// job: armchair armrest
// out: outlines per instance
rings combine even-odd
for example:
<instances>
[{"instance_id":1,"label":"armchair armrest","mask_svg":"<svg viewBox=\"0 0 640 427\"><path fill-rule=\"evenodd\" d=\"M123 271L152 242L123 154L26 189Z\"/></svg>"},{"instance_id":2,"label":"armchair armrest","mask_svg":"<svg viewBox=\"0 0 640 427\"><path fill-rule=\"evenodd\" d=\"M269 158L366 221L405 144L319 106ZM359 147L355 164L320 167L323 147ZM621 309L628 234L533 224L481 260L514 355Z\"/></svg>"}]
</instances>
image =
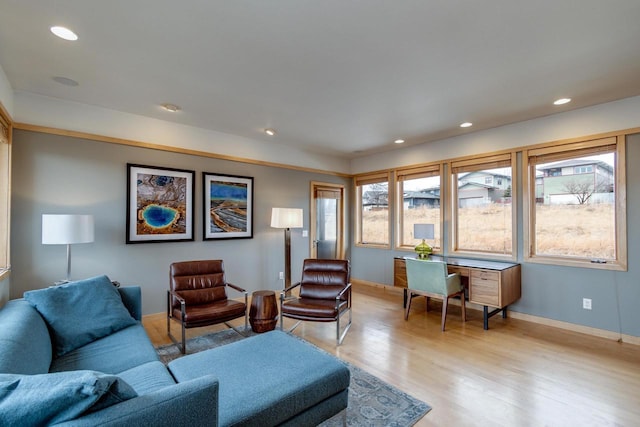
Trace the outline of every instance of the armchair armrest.
<instances>
[{"instance_id":1,"label":"armchair armrest","mask_svg":"<svg viewBox=\"0 0 640 427\"><path fill-rule=\"evenodd\" d=\"M172 290L168 290L168 294L171 296L176 298L177 300L183 304L185 303L184 297L183 299L179 294Z\"/></svg>"},{"instance_id":2,"label":"armchair armrest","mask_svg":"<svg viewBox=\"0 0 640 427\"><path fill-rule=\"evenodd\" d=\"M238 286L231 283L225 283L226 285L235 290L242 293L247 294L247 292L245 289L241 288Z\"/></svg>"},{"instance_id":3,"label":"armchair armrest","mask_svg":"<svg viewBox=\"0 0 640 427\"><path fill-rule=\"evenodd\" d=\"M301 285L301 281L297 283L284 289L280 292L280 298L281 302L285 300L295 299L298 297L292 296L291 297L290 292Z\"/></svg>"},{"instance_id":4,"label":"armchair armrest","mask_svg":"<svg viewBox=\"0 0 640 427\"><path fill-rule=\"evenodd\" d=\"M348 283L346 287L336 296L337 299L342 298L346 292L351 292L351 283Z\"/></svg>"},{"instance_id":5,"label":"armchair armrest","mask_svg":"<svg viewBox=\"0 0 640 427\"><path fill-rule=\"evenodd\" d=\"M347 306L351 308L351 283L348 283L346 287L337 295L336 296L336 307L335 305L336 312L339 312L340 304L345 293L347 294Z\"/></svg>"}]
</instances>

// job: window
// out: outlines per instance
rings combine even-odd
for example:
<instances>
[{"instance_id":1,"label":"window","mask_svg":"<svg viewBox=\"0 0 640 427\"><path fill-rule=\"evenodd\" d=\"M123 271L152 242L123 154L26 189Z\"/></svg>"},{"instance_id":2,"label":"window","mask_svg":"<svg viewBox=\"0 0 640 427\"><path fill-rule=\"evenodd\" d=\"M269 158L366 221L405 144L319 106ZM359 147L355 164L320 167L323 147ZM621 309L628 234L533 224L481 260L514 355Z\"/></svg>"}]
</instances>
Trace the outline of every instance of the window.
<instances>
[{"instance_id":1,"label":"window","mask_svg":"<svg viewBox=\"0 0 640 427\"><path fill-rule=\"evenodd\" d=\"M512 203L512 190L516 188L511 171L515 169L515 155L507 153L493 156L456 161L451 162L452 226L451 252L476 252L514 256L513 226L515 213Z\"/></svg>"},{"instance_id":2,"label":"window","mask_svg":"<svg viewBox=\"0 0 640 427\"><path fill-rule=\"evenodd\" d=\"M0 279L10 268L9 250L10 238L9 240L10 220L10 203L11 149L10 141L11 130L8 119L2 114L2 110L0 107Z\"/></svg>"},{"instance_id":3,"label":"window","mask_svg":"<svg viewBox=\"0 0 640 427\"><path fill-rule=\"evenodd\" d=\"M600 268L626 268L626 251L619 248L626 248L626 238L619 228L626 228L624 200L624 185L621 177L625 176L624 167L624 137L620 136L537 148L526 151L528 188L528 223L525 228L528 238L526 257L531 261L536 261L566 264L596 265ZM553 175L547 172L558 169L571 171L566 174Z\"/></svg>"},{"instance_id":4,"label":"window","mask_svg":"<svg viewBox=\"0 0 640 427\"><path fill-rule=\"evenodd\" d=\"M590 166L578 166L574 168L574 174L578 174L591 173L593 172L593 166L589 165Z\"/></svg>"},{"instance_id":5,"label":"window","mask_svg":"<svg viewBox=\"0 0 640 427\"><path fill-rule=\"evenodd\" d=\"M414 230L414 224L434 224L434 239L425 241L436 251L441 248L440 226L441 222L441 165L434 165L407 169L396 171L397 193L397 209L398 227L396 247L413 248L423 240L413 238Z\"/></svg>"},{"instance_id":6,"label":"window","mask_svg":"<svg viewBox=\"0 0 640 427\"><path fill-rule=\"evenodd\" d=\"M389 172L381 173L355 177L357 205L356 245L366 245L388 247L390 246L390 227L389 204L390 199L389 188Z\"/></svg>"}]
</instances>

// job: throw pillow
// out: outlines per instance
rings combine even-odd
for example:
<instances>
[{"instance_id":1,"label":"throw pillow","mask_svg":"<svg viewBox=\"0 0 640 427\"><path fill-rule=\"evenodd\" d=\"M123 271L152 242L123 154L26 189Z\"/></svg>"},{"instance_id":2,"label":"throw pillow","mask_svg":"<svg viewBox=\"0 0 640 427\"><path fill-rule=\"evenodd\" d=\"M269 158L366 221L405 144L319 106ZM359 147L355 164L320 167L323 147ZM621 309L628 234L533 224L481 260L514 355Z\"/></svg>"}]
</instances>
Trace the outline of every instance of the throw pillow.
<instances>
[{"instance_id":1,"label":"throw pillow","mask_svg":"<svg viewBox=\"0 0 640 427\"><path fill-rule=\"evenodd\" d=\"M59 373L31 375L0 374L0 412L2 416L2 425L37 426L55 424L76 418L82 414L96 411L137 396L134 390L125 382L116 376L108 375L93 371L68 371Z\"/></svg>"},{"instance_id":2,"label":"throw pillow","mask_svg":"<svg viewBox=\"0 0 640 427\"><path fill-rule=\"evenodd\" d=\"M82 346L119 330L137 323L126 308L117 289L113 285L105 275L38 290L25 292L24 297L42 316L53 333L54 350L57 357Z\"/></svg>"}]
</instances>

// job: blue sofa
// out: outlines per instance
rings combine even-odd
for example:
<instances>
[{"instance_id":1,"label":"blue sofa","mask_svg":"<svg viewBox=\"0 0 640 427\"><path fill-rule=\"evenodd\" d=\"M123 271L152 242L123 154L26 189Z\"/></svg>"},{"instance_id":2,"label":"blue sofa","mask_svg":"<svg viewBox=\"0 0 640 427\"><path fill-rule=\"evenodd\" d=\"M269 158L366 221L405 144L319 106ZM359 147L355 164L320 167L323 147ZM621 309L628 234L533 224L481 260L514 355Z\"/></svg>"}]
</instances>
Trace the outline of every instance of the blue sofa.
<instances>
[{"instance_id":1,"label":"blue sofa","mask_svg":"<svg viewBox=\"0 0 640 427\"><path fill-rule=\"evenodd\" d=\"M87 280L53 288L53 297L40 290L25 293L25 298L9 301L0 311L0 424L84 426L104 425L115 426L145 425L150 426L223 426L314 425L346 409L349 380L349 369L337 359L294 337L279 331L274 331L175 360L166 366L161 362L141 323L141 291L139 287L115 288L106 277L87 279L92 286L97 280L108 294L81 299ZM115 294L123 311L115 316L111 312L115 303L101 303ZM64 334L79 335L69 341ZM109 323L117 326L104 328ZM286 366L285 360L294 363Z\"/></svg>"}]
</instances>

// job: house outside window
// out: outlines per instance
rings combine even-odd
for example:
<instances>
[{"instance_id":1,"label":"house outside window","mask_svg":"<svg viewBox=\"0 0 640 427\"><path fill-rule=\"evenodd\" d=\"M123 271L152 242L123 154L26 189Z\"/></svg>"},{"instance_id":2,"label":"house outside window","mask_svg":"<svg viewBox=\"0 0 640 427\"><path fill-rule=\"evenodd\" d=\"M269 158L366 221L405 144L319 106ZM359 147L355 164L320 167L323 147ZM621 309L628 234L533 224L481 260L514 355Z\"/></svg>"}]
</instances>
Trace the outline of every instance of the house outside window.
<instances>
[{"instance_id":1,"label":"house outside window","mask_svg":"<svg viewBox=\"0 0 640 427\"><path fill-rule=\"evenodd\" d=\"M398 170L395 175L397 200L396 204L397 208L398 227L396 243L396 248L413 248L423 240L414 239L414 224L434 224L434 239L425 241L437 252L441 247L441 220L442 216L441 207L441 165L434 165L403 169Z\"/></svg>"},{"instance_id":2,"label":"house outside window","mask_svg":"<svg viewBox=\"0 0 640 427\"><path fill-rule=\"evenodd\" d=\"M359 176L355 178L356 193L357 197L356 242L357 245L367 246L390 247L390 225L389 204L390 198L389 189L389 173L385 172L383 173Z\"/></svg>"},{"instance_id":3,"label":"house outside window","mask_svg":"<svg viewBox=\"0 0 640 427\"><path fill-rule=\"evenodd\" d=\"M515 209L512 202L515 185L512 172L515 168L515 155L510 153L456 161L451 162L451 187L452 235L449 252L454 253L482 253L513 258L515 253L513 235L514 231Z\"/></svg>"},{"instance_id":4,"label":"house outside window","mask_svg":"<svg viewBox=\"0 0 640 427\"><path fill-rule=\"evenodd\" d=\"M550 146L530 150L526 153L527 165L529 215L525 230L528 251L525 255L528 260L561 264L593 266L600 268L626 268L626 251L621 251L620 247L626 247L626 236L620 230L626 223L624 201L624 183L618 181L618 176L624 176L624 137L612 137L585 142ZM560 171L552 175L551 171Z\"/></svg>"}]
</instances>

